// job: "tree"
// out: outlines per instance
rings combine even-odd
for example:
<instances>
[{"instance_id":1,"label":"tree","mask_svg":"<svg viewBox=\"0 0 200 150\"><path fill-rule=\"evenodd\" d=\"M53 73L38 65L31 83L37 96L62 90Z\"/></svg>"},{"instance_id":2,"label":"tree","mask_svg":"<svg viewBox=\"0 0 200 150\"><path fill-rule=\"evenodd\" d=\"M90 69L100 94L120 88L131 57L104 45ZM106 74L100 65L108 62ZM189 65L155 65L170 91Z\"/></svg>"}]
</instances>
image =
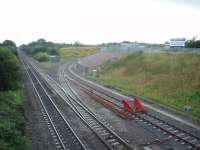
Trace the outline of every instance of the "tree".
<instances>
[{"instance_id":1,"label":"tree","mask_svg":"<svg viewBox=\"0 0 200 150\"><path fill-rule=\"evenodd\" d=\"M3 43L4 45L14 47L16 48L16 46L15 42L14 42L10 40L5 40Z\"/></svg>"},{"instance_id":2,"label":"tree","mask_svg":"<svg viewBox=\"0 0 200 150\"><path fill-rule=\"evenodd\" d=\"M41 61L48 61L48 54L45 52L39 52L37 53L33 56L36 60L43 62Z\"/></svg>"},{"instance_id":3,"label":"tree","mask_svg":"<svg viewBox=\"0 0 200 150\"><path fill-rule=\"evenodd\" d=\"M39 52L45 52L49 54L50 55L57 55L57 50L63 47L73 46L72 44L68 44L62 43L62 44L50 42L49 40L48 42L44 39L39 39L36 41L34 41L26 45L21 45L19 48L19 49L32 56L33 56Z\"/></svg>"},{"instance_id":4,"label":"tree","mask_svg":"<svg viewBox=\"0 0 200 150\"><path fill-rule=\"evenodd\" d=\"M16 56L7 48L3 47L0 47L0 90L12 90L18 88L20 80L22 79L20 70L20 66Z\"/></svg>"},{"instance_id":5,"label":"tree","mask_svg":"<svg viewBox=\"0 0 200 150\"><path fill-rule=\"evenodd\" d=\"M186 41L185 47L186 46L188 48L200 48L200 40L196 40L195 37L191 40Z\"/></svg>"},{"instance_id":6,"label":"tree","mask_svg":"<svg viewBox=\"0 0 200 150\"><path fill-rule=\"evenodd\" d=\"M10 40L5 40L3 43L3 45L7 47L16 55L17 55L17 47L15 43L16 42L14 42Z\"/></svg>"},{"instance_id":7,"label":"tree","mask_svg":"<svg viewBox=\"0 0 200 150\"><path fill-rule=\"evenodd\" d=\"M121 43L132 43L129 41L124 41Z\"/></svg>"},{"instance_id":8,"label":"tree","mask_svg":"<svg viewBox=\"0 0 200 150\"><path fill-rule=\"evenodd\" d=\"M38 38L37 43L46 43L46 40L44 39L39 39Z\"/></svg>"},{"instance_id":9,"label":"tree","mask_svg":"<svg viewBox=\"0 0 200 150\"><path fill-rule=\"evenodd\" d=\"M84 44L80 43L82 42L76 41L74 42L74 46L82 46Z\"/></svg>"}]
</instances>

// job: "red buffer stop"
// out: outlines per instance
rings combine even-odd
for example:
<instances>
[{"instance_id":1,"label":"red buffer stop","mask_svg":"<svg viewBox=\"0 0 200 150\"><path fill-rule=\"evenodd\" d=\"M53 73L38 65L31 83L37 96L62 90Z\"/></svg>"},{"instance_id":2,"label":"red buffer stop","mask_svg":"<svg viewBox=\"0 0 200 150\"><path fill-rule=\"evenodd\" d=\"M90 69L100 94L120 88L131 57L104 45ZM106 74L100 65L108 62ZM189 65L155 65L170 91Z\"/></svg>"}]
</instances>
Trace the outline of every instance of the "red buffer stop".
<instances>
[{"instance_id":1,"label":"red buffer stop","mask_svg":"<svg viewBox=\"0 0 200 150\"><path fill-rule=\"evenodd\" d=\"M128 100L123 100L122 103L123 103L123 107L129 111L134 113L135 112L136 112L135 108L134 108L129 104Z\"/></svg>"},{"instance_id":2,"label":"red buffer stop","mask_svg":"<svg viewBox=\"0 0 200 150\"><path fill-rule=\"evenodd\" d=\"M124 109L128 110L128 111L133 113L138 112L145 112L146 111L140 100L136 98L134 98L133 101L133 106L127 101L129 100L123 100L122 102Z\"/></svg>"},{"instance_id":3,"label":"red buffer stop","mask_svg":"<svg viewBox=\"0 0 200 150\"><path fill-rule=\"evenodd\" d=\"M136 98L134 98L133 102L135 107L136 107L137 110L141 112L145 112L145 109L140 100Z\"/></svg>"}]
</instances>

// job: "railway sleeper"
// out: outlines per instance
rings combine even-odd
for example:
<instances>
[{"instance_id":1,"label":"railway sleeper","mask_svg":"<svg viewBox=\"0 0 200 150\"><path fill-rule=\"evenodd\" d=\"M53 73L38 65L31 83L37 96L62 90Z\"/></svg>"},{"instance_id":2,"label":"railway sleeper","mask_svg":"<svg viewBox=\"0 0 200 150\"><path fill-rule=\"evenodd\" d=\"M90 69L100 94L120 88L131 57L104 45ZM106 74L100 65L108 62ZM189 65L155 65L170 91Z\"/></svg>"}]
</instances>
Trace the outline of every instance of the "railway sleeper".
<instances>
[{"instance_id":1,"label":"railway sleeper","mask_svg":"<svg viewBox=\"0 0 200 150\"><path fill-rule=\"evenodd\" d=\"M106 132L100 135L105 136L107 136L111 134L107 132Z\"/></svg>"},{"instance_id":2,"label":"railway sleeper","mask_svg":"<svg viewBox=\"0 0 200 150\"><path fill-rule=\"evenodd\" d=\"M94 125L91 127L96 128L101 127L98 125Z\"/></svg>"},{"instance_id":3,"label":"railway sleeper","mask_svg":"<svg viewBox=\"0 0 200 150\"><path fill-rule=\"evenodd\" d=\"M101 127L97 128L96 127L96 131L103 130L103 128Z\"/></svg>"},{"instance_id":4,"label":"railway sleeper","mask_svg":"<svg viewBox=\"0 0 200 150\"><path fill-rule=\"evenodd\" d=\"M111 143L116 141L118 141L114 138L110 139L107 139L108 142Z\"/></svg>"},{"instance_id":5,"label":"railway sleeper","mask_svg":"<svg viewBox=\"0 0 200 150\"><path fill-rule=\"evenodd\" d=\"M91 125L92 126L97 125L99 124L95 121L90 121L87 123Z\"/></svg>"},{"instance_id":6,"label":"railway sleeper","mask_svg":"<svg viewBox=\"0 0 200 150\"><path fill-rule=\"evenodd\" d=\"M197 142L197 139L194 139L188 142L193 143Z\"/></svg>"},{"instance_id":7,"label":"railway sleeper","mask_svg":"<svg viewBox=\"0 0 200 150\"><path fill-rule=\"evenodd\" d=\"M122 145L118 142L114 142L109 145L113 146L117 146Z\"/></svg>"},{"instance_id":8,"label":"railway sleeper","mask_svg":"<svg viewBox=\"0 0 200 150\"><path fill-rule=\"evenodd\" d=\"M189 136L187 136L182 139L187 140L192 137Z\"/></svg>"},{"instance_id":9,"label":"railway sleeper","mask_svg":"<svg viewBox=\"0 0 200 150\"><path fill-rule=\"evenodd\" d=\"M105 130L99 130L98 133L107 133L107 131Z\"/></svg>"},{"instance_id":10,"label":"railway sleeper","mask_svg":"<svg viewBox=\"0 0 200 150\"><path fill-rule=\"evenodd\" d=\"M185 135L184 133L181 133L176 136L181 137Z\"/></svg>"},{"instance_id":11,"label":"railway sleeper","mask_svg":"<svg viewBox=\"0 0 200 150\"><path fill-rule=\"evenodd\" d=\"M173 129L174 128L170 127L165 130L168 130L169 131Z\"/></svg>"},{"instance_id":12,"label":"railway sleeper","mask_svg":"<svg viewBox=\"0 0 200 150\"><path fill-rule=\"evenodd\" d=\"M177 130L175 130L170 132L175 133L180 132Z\"/></svg>"}]
</instances>

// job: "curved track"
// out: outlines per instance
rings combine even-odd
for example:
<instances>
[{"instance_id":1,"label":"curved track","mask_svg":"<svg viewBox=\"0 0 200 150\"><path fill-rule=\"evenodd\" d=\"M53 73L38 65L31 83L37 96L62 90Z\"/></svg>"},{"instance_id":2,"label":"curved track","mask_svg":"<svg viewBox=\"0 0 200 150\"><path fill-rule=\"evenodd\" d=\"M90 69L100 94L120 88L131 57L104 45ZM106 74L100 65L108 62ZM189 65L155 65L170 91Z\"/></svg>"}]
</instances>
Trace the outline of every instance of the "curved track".
<instances>
[{"instance_id":1,"label":"curved track","mask_svg":"<svg viewBox=\"0 0 200 150\"><path fill-rule=\"evenodd\" d=\"M97 136L109 149L121 150L124 149L130 150L132 149L130 145L127 143L119 136L110 129L108 128L106 124L99 120L96 116L81 100L69 84L69 83L64 81L65 79L61 77L60 79L60 83L64 86L68 88L68 98L69 96L71 100L70 102L75 110L79 113L80 116L86 124ZM62 74L61 76L63 76Z\"/></svg>"},{"instance_id":2,"label":"curved track","mask_svg":"<svg viewBox=\"0 0 200 150\"><path fill-rule=\"evenodd\" d=\"M48 87L48 89L53 90L67 103L67 105L71 107L71 108L80 118L96 135L107 147L108 149L117 150L132 150L132 147L122 139L101 121L99 120L91 110L89 110L87 106L82 103L78 100L77 101L77 97L68 91L64 90L58 83L49 76L42 73L38 67L33 64L31 64L35 71L40 74L41 78L44 78L45 82L44 80L45 83Z\"/></svg>"},{"instance_id":3,"label":"curved track","mask_svg":"<svg viewBox=\"0 0 200 150\"><path fill-rule=\"evenodd\" d=\"M150 126L157 131L159 131L163 134L166 135L166 139L174 139L177 143L178 144L184 145L186 148L187 149L200 149L200 138L176 126L165 121L156 116L149 113L134 113L134 114L129 113L129 117L131 114L132 118L139 122L146 124L149 126ZM91 95L96 95L101 98L102 101L105 101L113 104L113 106L118 107L121 109L120 101L121 101L117 96L112 93L109 93L109 91L105 91L98 87L99 86L92 85L92 82L87 82L87 81L80 78L72 71L71 66L65 70L67 75L64 76L67 77L69 81L72 81L77 84L85 91ZM69 77L70 75L70 79Z\"/></svg>"}]
</instances>

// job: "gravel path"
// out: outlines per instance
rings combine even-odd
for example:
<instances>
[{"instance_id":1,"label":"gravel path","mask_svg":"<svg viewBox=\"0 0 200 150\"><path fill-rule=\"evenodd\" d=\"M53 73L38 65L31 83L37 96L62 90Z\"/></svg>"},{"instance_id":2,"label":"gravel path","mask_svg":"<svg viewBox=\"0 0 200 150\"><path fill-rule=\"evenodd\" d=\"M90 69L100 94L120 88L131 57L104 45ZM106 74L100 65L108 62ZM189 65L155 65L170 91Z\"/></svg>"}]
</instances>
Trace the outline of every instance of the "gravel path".
<instances>
[{"instance_id":1,"label":"gravel path","mask_svg":"<svg viewBox=\"0 0 200 150\"><path fill-rule=\"evenodd\" d=\"M122 54L118 52L99 52L99 53L86 57L80 60L79 63L80 64L86 67L88 67L92 69L97 68L95 67L104 63L109 60L113 60L118 59L120 58Z\"/></svg>"}]
</instances>

